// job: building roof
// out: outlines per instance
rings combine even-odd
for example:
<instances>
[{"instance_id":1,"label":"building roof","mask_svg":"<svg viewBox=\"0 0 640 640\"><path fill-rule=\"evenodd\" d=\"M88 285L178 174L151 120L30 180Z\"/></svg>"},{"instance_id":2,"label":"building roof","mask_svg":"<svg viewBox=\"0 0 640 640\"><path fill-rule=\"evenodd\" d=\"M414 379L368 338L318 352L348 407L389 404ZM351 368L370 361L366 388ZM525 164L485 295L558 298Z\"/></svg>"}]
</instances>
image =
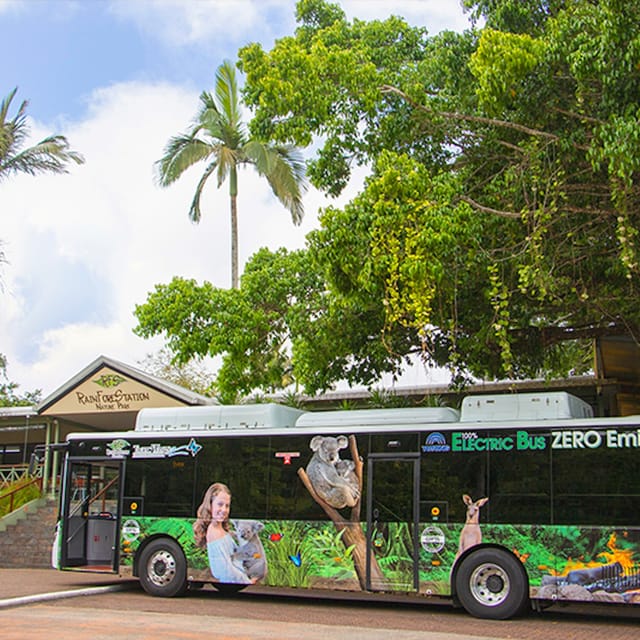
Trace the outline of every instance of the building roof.
<instances>
[{"instance_id":1,"label":"building roof","mask_svg":"<svg viewBox=\"0 0 640 640\"><path fill-rule=\"evenodd\" d=\"M135 417L141 408L152 406L187 406L216 404L215 400L154 376L117 360L101 355L39 403L37 410L38 414L59 418L98 429L125 429L132 428L135 422Z\"/></svg>"}]
</instances>

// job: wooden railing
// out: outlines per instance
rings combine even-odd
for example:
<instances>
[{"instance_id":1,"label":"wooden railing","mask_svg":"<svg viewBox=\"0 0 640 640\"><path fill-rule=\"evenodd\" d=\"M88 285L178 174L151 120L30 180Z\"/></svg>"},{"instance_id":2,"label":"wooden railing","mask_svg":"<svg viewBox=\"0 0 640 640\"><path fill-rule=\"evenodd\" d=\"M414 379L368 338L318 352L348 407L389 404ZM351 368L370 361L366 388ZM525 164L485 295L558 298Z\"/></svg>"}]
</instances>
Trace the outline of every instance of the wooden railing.
<instances>
[{"instance_id":1,"label":"wooden railing","mask_svg":"<svg viewBox=\"0 0 640 640\"><path fill-rule=\"evenodd\" d=\"M43 465L37 465L30 476L29 472L29 464L21 464L19 465L0 465L0 491L4 487L32 476L35 477L41 477L42 475Z\"/></svg>"},{"instance_id":2,"label":"wooden railing","mask_svg":"<svg viewBox=\"0 0 640 640\"><path fill-rule=\"evenodd\" d=\"M34 493L33 489L37 488L37 495L33 499L40 496L42 491L42 477L34 477L29 481L5 493L0 495L0 516L5 515L14 511L14 509L29 501L20 502L24 497L27 492Z\"/></svg>"}]
</instances>

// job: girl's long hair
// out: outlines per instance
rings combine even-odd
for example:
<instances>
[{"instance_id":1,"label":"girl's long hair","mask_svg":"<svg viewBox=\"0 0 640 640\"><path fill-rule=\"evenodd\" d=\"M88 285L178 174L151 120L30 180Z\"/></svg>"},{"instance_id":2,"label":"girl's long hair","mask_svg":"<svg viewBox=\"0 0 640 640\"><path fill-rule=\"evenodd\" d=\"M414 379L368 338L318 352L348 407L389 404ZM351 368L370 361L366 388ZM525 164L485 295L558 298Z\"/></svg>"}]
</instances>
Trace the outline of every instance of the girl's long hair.
<instances>
[{"instance_id":1,"label":"girl's long hair","mask_svg":"<svg viewBox=\"0 0 640 640\"><path fill-rule=\"evenodd\" d=\"M207 529L212 519L211 503L214 497L222 492L227 493L231 499L231 493L228 487L222 483L216 482L209 486L205 494L202 502L197 511L197 518L193 526L195 544L199 547L206 548L206 539ZM229 532L229 522L227 518L222 524L224 530Z\"/></svg>"}]
</instances>

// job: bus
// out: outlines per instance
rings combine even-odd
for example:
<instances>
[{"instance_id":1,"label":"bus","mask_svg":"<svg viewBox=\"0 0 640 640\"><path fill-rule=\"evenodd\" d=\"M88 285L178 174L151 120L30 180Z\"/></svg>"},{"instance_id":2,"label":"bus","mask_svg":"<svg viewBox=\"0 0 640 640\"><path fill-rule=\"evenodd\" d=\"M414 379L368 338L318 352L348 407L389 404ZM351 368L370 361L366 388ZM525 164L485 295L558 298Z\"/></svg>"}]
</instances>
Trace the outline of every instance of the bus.
<instances>
[{"instance_id":1,"label":"bus","mask_svg":"<svg viewBox=\"0 0 640 640\"><path fill-rule=\"evenodd\" d=\"M640 416L597 418L587 403L564 392L535 394L468 396L459 410L447 407L305 411L274 404L194 407L140 410L134 430L71 434L66 439L58 526L52 557L55 568L136 576L148 594L172 598L209 583L221 591L236 591L253 586L368 592L373 597L410 593L427 601L452 602L478 618L506 619L559 602L640 603Z\"/></svg>"}]
</instances>

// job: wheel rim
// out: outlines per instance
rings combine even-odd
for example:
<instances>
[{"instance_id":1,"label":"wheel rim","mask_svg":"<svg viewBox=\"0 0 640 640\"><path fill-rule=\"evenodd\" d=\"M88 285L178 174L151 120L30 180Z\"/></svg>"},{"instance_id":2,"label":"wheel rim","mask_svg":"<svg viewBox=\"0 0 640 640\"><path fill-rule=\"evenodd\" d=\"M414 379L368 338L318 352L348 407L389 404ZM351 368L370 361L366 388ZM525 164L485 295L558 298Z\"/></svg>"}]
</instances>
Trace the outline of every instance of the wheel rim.
<instances>
[{"instance_id":1,"label":"wheel rim","mask_svg":"<svg viewBox=\"0 0 640 640\"><path fill-rule=\"evenodd\" d=\"M166 550L159 550L151 555L147 563L147 575L152 583L159 587L164 587L171 583L176 574L176 561L173 555Z\"/></svg>"},{"instance_id":2,"label":"wheel rim","mask_svg":"<svg viewBox=\"0 0 640 640\"><path fill-rule=\"evenodd\" d=\"M486 563L478 566L473 572L470 577L469 584L472 596L480 603L485 606L496 606L501 604L508 598L510 591L510 582L509 577L502 567L492 563Z\"/></svg>"}]
</instances>

